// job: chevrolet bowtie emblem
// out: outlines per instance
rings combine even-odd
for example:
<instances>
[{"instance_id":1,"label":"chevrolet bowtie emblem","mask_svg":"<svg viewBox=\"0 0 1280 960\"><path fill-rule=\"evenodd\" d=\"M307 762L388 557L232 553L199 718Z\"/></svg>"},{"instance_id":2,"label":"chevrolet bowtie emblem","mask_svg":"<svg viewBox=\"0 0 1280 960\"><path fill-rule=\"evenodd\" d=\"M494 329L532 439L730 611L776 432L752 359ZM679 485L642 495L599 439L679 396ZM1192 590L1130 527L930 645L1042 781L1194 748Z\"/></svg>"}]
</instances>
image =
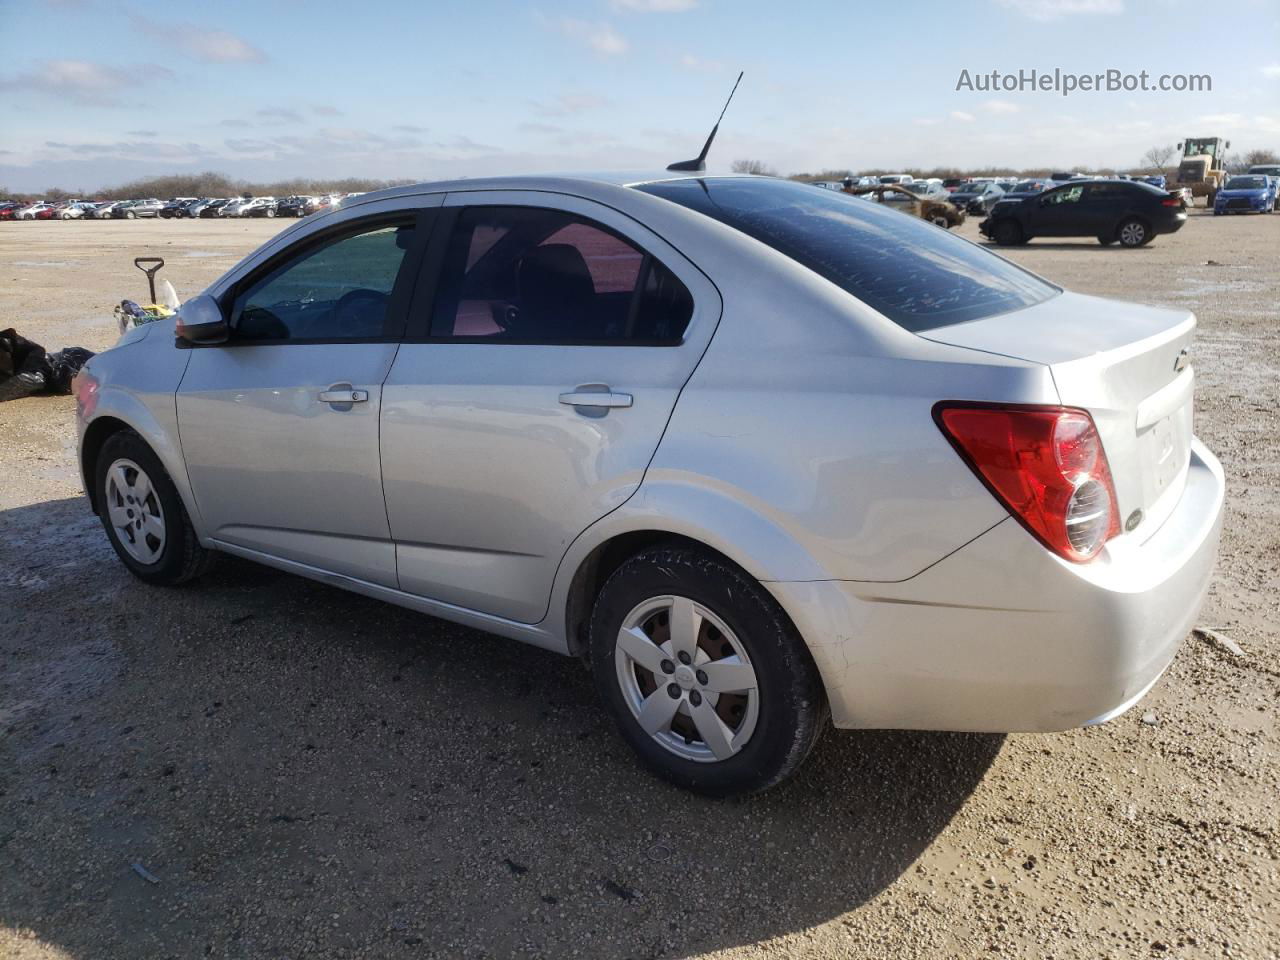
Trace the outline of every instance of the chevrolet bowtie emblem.
<instances>
[{"instance_id":1,"label":"chevrolet bowtie emblem","mask_svg":"<svg viewBox=\"0 0 1280 960\"><path fill-rule=\"evenodd\" d=\"M1179 372L1186 368L1190 362L1190 355L1189 350L1184 348L1179 353L1175 359L1174 366L1175 372Z\"/></svg>"}]
</instances>

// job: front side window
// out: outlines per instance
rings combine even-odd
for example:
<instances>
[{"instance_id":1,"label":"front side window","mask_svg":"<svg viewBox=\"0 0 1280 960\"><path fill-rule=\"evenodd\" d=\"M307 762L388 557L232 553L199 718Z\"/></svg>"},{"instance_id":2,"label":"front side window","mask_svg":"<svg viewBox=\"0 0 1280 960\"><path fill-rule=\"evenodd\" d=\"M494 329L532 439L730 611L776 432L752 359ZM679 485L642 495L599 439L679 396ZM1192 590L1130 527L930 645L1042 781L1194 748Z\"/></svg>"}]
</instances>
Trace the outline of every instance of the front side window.
<instances>
[{"instance_id":1,"label":"front side window","mask_svg":"<svg viewBox=\"0 0 1280 960\"><path fill-rule=\"evenodd\" d=\"M431 337L499 342L544 343L679 343L692 314L692 299L687 289L664 265L603 226L562 211L527 207L470 207L459 214L445 257L431 323Z\"/></svg>"},{"instance_id":2,"label":"front side window","mask_svg":"<svg viewBox=\"0 0 1280 960\"><path fill-rule=\"evenodd\" d=\"M391 294L415 231L412 220L361 227L315 246L278 266L237 294L231 319L235 340L264 341L300 341L362 339L378 339L386 336Z\"/></svg>"},{"instance_id":3,"label":"front side window","mask_svg":"<svg viewBox=\"0 0 1280 960\"><path fill-rule=\"evenodd\" d=\"M1048 206L1077 203L1082 199L1084 192L1084 186L1079 185L1073 187L1065 188L1054 191L1045 196L1041 205Z\"/></svg>"},{"instance_id":4,"label":"front side window","mask_svg":"<svg viewBox=\"0 0 1280 960\"><path fill-rule=\"evenodd\" d=\"M833 283L908 331L921 331L1007 312L1047 300L1059 290L1007 261L922 219L904 217L890 208L864 202L848 194L812 190L801 184L780 180L727 178L688 178L637 185L636 189L674 202L719 221L771 247Z\"/></svg>"}]
</instances>

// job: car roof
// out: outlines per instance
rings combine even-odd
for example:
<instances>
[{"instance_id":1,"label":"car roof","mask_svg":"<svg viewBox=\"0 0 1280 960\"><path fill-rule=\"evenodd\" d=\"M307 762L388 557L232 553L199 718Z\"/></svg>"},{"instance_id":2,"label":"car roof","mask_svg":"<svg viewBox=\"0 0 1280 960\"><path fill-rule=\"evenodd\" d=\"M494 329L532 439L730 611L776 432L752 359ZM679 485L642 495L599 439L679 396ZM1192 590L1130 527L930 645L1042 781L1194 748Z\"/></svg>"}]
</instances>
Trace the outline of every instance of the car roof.
<instances>
[{"instance_id":1,"label":"car roof","mask_svg":"<svg viewBox=\"0 0 1280 960\"><path fill-rule=\"evenodd\" d=\"M573 188L607 186L624 187L653 182L698 179L780 179L754 176L749 174L711 174L704 172L676 173L665 171L626 171L618 172L557 173L468 178L438 181L428 181L373 191L359 195L361 202L407 196L428 192L495 190L534 190L555 191Z\"/></svg>"}]
</instances>

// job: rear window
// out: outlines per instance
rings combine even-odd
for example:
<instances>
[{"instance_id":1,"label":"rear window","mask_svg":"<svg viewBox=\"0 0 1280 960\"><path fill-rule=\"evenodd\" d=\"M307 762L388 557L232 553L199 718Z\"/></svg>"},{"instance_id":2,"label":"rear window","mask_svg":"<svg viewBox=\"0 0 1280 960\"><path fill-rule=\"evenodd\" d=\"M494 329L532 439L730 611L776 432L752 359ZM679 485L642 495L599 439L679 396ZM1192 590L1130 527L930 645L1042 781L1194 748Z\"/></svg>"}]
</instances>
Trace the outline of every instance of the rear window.
<instances>
[{"instance_id":1,"label":"rear window","mask_svg":"<svg viewBox=\"0 0 1280 960\"><path fill-rule=\"evenodd\" d=\"M636 189L661 197L720 221L769 246L830 281L909 331L916 332L1005 313L1047 300L1060 290L1001 258L926 221L841 193L818 191L790 181L747 178L689 179L641 184Z\"/></svg>"}]
</instances>

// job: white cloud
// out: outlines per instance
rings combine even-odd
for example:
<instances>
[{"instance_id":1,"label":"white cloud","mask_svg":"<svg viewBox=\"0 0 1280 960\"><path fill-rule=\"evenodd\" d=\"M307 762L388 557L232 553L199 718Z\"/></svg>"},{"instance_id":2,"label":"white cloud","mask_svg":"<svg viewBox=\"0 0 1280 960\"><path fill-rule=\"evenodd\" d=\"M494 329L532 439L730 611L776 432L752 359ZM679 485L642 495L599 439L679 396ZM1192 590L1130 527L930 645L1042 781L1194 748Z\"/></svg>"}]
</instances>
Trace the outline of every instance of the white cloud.
<instances>
[{"instance_id":1,"label":"white cloud","mask_svg":"<svg viewBox=\"0 0 1280 960\"><path fill-rule=\"evenodd\" d=\"M113 67L82 60L57 59L42 61L29 71L0 79L0 90L27 90L85 105L109 106L118 104L118 93L125 88L142 85L146 80L173 77L172 71L158 65L135 64L128 69Z\"/></svg>"},{"instance_id":2,"label":"white cloud","mask_svg":"<svg viewBox=\"0 0 1280 960\"><path fill-rule=\"evenodd\" d=\"M994 99L983 102L981 105L983 109L990 113L997 114L1010 114L1019 112L1020 108L1017 104L1003 100Z\"/></svg>"},{"instance_id":3,"label":"white cloud","mask_svg":"<svg viewBox=\"0 0 1280 960\"><path fill-rule=\"evenodd\" d=\"M563 18L558 21L559 30L566 36L583 43L602 56L615 56L625 53L629 47L628 41L610 25L602 22L592 22L568 18Z\"/></svg>"},{"instance_id":4,"label":"white cloud","mask_svg":"<svg viewBox=\"0 0 1280 960\"><path fill-rule=\"evenodd\" d=\"M1280 77L1280 63L1277 63L1264 66L1259 69L1264 76L1273 78Z\"/></svg>"},{"instance_id":5,"label":"white cloud","mask_svg":"<svg viewBox=\"0 0 1280 960\"><path fill-rule=\"evenodd\" d=\"M558 97L553 101L549 102L530 100L529 103L533 111L540 116L548 118L560 118L579 114L609 105L609 101L602 97L591 94L565 94Z\"/></svg>"},{"instance_id":6,"label":"white cloud","mask_svg":"<svg viewBox=\"0 0 1280 960\"><path fill-rule=\"evenodd\" d=\"M697 4L698 0L612 0L612 5L615 9L646 13L657 12L683 12L693 9Z\"/></svg>"},{"instance_id":7,"label":"white cloud","mask_svg":"<svg viewBox=\"0 0 1280 960\"><path fill-rule=\"evenodd\" d=\"M952 111L949 116L955 120L963 122L971 122L975 120L974 115L963 111Z\"/></svg>"},{"instance_id":8,"label":"white cloud","mask_svg":"<svg viewBox=\"0 0 1280 960\"><path fill-rule=\"evenodd\" d=\"M722 73L725 69L725 65L722 61L705 59L686 53L680 57L679 64L683 69L699 73Z\"/></svg>"},{"instance_id":9,"label":"white cloud","mask_svg":"<svg viewBox=\"0 0 1280 960\"><path fill-rule=\"evenodd\" d=\"M148 19L138 15L132 15L131 19L138 28L150 36L173 46L198 60L211 63L248 62L262 63L268 59L264 52L239 36L226 31L207 28L191 23L165 23Z\"/></svg>"},{"instance_id":10,"label":"white cloud","mask_svg":"<svg viewBox=\"0 0 1280 960\"><path fill-rule=\"evenodd\" d=\"M1000 6L1017 11L1034 20L1047 21L1075 15L1115 15L1124 12L1124 0L995 0Z\"/></svg>"}]
</instances>

